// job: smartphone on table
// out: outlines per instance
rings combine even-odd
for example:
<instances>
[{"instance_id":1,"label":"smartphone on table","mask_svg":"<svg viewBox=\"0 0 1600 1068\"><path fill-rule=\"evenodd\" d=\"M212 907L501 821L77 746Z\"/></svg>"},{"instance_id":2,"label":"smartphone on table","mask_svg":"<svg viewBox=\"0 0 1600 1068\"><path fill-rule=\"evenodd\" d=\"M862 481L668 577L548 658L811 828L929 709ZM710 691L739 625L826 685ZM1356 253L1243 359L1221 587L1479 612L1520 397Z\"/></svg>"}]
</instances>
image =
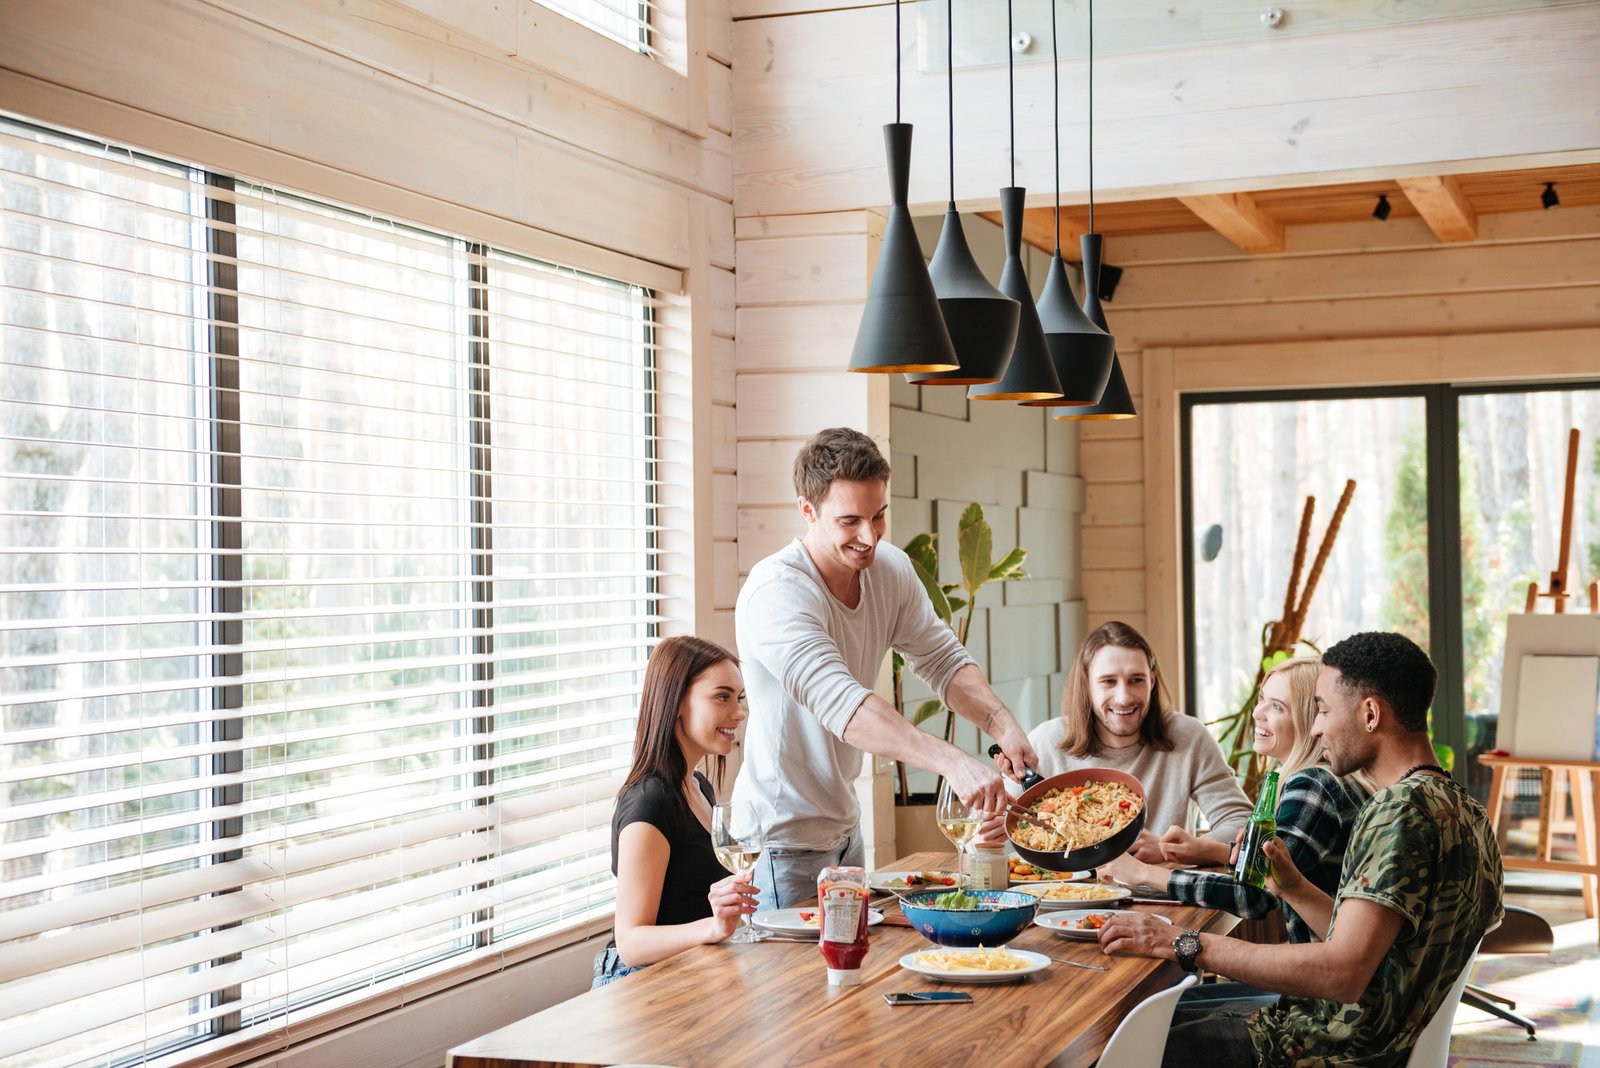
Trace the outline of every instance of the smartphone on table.
<instances>
[{"instance_id":1,"label":"smartphone on table","mask_svg":"<svg viewBox=\"0 0 1600 1068\"><path fill-rule=\"evenodd\" d=\"M969 993L953 991L920 991L918 992L901 992L884 994L885 1001L891 1006L906 1005L951 1004L971 1003L973 999Z\"/></svg>"}]
</instances>

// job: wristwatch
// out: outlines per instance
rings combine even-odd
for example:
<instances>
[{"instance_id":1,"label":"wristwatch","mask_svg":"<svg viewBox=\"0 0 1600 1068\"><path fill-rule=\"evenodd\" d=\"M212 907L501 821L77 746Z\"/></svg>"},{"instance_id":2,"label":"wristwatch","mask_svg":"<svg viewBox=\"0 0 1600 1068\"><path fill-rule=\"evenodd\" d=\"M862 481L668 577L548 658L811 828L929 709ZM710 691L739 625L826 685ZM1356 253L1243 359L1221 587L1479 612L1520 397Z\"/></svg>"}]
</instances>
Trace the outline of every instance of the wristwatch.
<instances>
[{"instance_id":1,"label":"wristwatch","mask_svg":"<svg viewBox=\"0 0 1600 1068\"><path fill-rule=\"evenodd\" d=\"M1197 957L1201 950L1201 944L1198 932L1188 929L1184 929L1172 940L1172 946L1176 955L1177 962L1185 972L1192 973L1198 971Z\"/></svg>"}]
</instances>

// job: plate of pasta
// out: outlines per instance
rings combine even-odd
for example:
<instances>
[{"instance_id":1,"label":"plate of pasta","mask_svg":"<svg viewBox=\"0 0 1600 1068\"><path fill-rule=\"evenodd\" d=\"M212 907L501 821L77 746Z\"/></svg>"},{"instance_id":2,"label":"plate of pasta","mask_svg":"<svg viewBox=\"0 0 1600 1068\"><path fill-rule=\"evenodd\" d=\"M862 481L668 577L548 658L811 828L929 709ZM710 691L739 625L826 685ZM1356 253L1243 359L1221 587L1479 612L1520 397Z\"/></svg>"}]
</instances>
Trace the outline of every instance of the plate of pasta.
<instances>
[{"instance_id":1,"label":"plate of pasta","mask_svg":"<svg viewBox=\"0 0 1600 1068\"><path fill-rule=\"evenodd\" d=\"M938 981L957 983L998 983L1016 981L1046 968L1051 962L1049 957L1035 952L1001 947L978 947L974 948L937 948L904 954L899 961L900 967Z\"/></svg>"},{"instance_id":2,"label":"plate of pasta","mask_svg":"<svg viewBox=\"0 0 1600 1068\"><path fill-rule=\"evenodd\" d=\"M1143 787L1136 778L1120 770L1105 768L1085 768L1052 776L1028 787L1007 812L1005 829L1016 852L1029 863L1055 872L1096 867L1122 854L1134 842L1145 821Z\"/></svg>"},{"instance_id":3,"label":"plate of pasta","mask_svg":"<svg viewBox=\"0 0 1600 1068\"><path fill-rule=\"evenodd\" d=\"M1062 881L1030 884L1015 887L1016 892L1038 896L1040 910L1049 910L1082 908L1088 905L1109 905L1132 896L1132 891L1126 887Z\"/></svg>"},{"instance_id":4,"label":"plate of pasta","mask_svg":"<svg viewBox=\"0 0 1600 1068\"><path fill-rule=\"evenodd\" d=\"M1113 910L1103 909L1081 909L1053 912L1036 916L1034 924L1048 929L1065 938L1084 941L1098 941L1100 929L1110 917L1116 914ZM1154 913L1144 913L1162 922L1171 924L1170 918Z\"/></svg>"},{"instance_id":5,"label":"plate of pasta","mask_svg":"<svg viewBox=\"0 0 1600 1068\"><path fill-rule=\"evenodd\" d=\"M751 916L752 923L768 930L792 936L819 936L821 916L819 908L814 906L809 908L796 908L760 911ZM868 928L884 923L884 914L875 909L868 909Z\"/></svg>"}]
</instances>

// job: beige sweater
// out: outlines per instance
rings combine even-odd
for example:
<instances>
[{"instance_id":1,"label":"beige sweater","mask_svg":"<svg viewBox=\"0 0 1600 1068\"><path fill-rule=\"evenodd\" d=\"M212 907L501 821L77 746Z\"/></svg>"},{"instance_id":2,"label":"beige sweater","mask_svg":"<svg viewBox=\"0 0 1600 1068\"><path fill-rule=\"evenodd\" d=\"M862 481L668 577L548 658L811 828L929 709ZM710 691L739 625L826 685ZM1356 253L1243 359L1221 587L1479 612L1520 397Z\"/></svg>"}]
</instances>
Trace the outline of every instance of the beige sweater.
<instances>
[{"instance_id":1,"label":"beige sweater","mask_svg":"<svg viewBox=\"0 0 1600 1068\"><path fill-rule=\"evenodd\" d=\"M1098 755L1084 758L1070 757L1059 748L1064 735L1063 722L1058 716L1034 729L1028 737L1039 758L1039 773L1048 776L1087 767L1107 767L1133 774L1145 788L1147 808L1145 828L1158 836L1174 825L1193 830L1190 807L1191 800L1208 821L1207 837L1231 842L1253 808L1228 766L1219 745L1199 720L1177 712L1167 711L1167 729L1175 747L1170 752L1151 749L1141 743L1121 749L1102 749Z\"/></svg>"}]
</instances>

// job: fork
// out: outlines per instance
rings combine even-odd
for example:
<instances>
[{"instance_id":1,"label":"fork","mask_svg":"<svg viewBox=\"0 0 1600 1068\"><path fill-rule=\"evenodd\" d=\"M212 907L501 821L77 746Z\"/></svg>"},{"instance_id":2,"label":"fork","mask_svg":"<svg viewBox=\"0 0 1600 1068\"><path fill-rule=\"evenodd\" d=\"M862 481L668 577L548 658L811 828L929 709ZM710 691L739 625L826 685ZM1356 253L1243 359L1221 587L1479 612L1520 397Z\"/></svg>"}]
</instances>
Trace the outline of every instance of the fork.
<instances>
[{"instance_id":1,"label":"fork","mask_svg":"<svg viewBox=\"0 0 1600 1068\"><path fill-rule=\"evenodd\" d=\"M1051 956L1050 959L1058 963L1063 964L1082 969L1105 972L1108 969L1104 966L1089 964L1063 958L1058 958Z\"/></svg>"}]
</instances>

